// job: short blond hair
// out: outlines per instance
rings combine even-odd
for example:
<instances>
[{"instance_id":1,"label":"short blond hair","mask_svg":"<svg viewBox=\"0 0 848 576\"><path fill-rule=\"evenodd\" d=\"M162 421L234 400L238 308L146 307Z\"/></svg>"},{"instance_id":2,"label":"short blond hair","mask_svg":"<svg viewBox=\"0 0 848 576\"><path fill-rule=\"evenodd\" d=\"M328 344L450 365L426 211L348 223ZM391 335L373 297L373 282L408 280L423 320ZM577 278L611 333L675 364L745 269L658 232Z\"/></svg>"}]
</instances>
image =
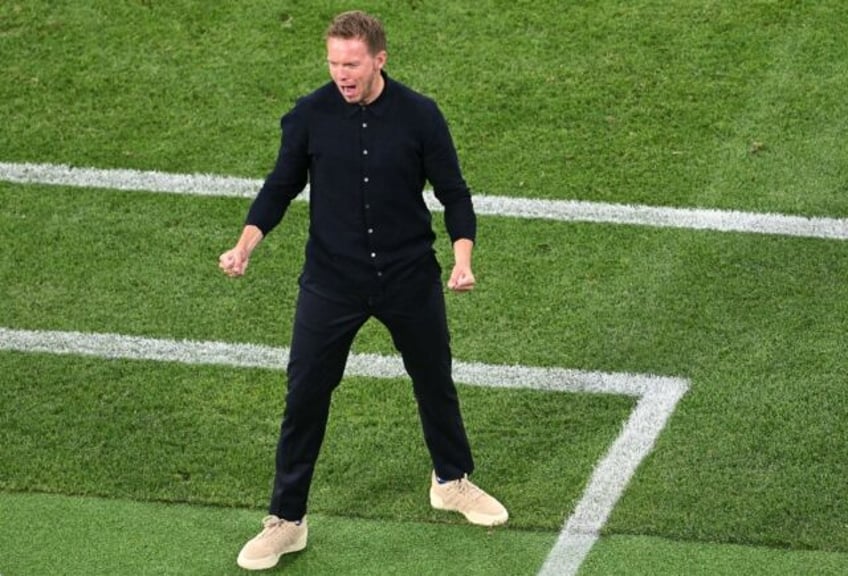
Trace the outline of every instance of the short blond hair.
<instances>
[{"instance_id":1,"label":"short blond hair","mask_svg":"<svg viewBox=\"0 0 848 576\"><path fill-rule=\"evenodd\" d=\"M361 11L349 11L338 14L332 21L326 31L325 38L359 39L365 42L371 55L375 55L382 51L386 50L386 36L382 23L375 17Z\"/></svg>"}]
</instances>

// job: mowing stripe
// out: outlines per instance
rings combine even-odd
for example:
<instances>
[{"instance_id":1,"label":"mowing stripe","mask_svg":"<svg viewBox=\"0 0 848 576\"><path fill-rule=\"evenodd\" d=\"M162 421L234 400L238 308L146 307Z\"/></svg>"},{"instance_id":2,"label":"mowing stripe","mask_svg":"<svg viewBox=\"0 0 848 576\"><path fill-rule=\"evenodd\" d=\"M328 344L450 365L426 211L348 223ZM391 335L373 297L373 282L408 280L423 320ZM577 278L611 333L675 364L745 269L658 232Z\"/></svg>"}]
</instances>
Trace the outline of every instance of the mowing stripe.
<instances>
[{"instance_id":1,"label":"mowing stripe","mask_svg":"<svg viewBox=\"0 0 848 576\"><path fill-rule=\"evenodd\" d=\"M597 539L608 517L642 460L647 456L679 401L688 389L688 381L680 378L624 373L609 373L550 368L493 365L478 363L454 362L454 373L456 381L475 386L522 388L563 392L582 392L629 395L639 398L635 408L607 453L595 467L583 495L565 524L540 573L544 576L574 576ZM0 350L34 353L69 354L115 359L147 360L274 369L283 369L288 359L288 349L258 345L215 342L181 341L112 334L98 334L74 332L18 330L0 327ZM406 377L400 357L371 354L353 354L349 360L345 375L384 378Z\"/></svg>"},{"instance_id":2,"label":"mowing stripe","mask_svg":"<svg viewBox=\"0 0 848 576\"><path fill-rule=\"evenodd\" d=\"M560 200L550 200L474 195L475 209L479 214L523 218L635 225L666 228L677 228L820 238L834 240L848 240L848 219L800 216L705 209L692 209ZM180 174L122 169L77 168L66 165L0 162L0 181L30 184L44 184L90 188L99 188L198 195L252 198L262 184L262 180L203 174ZM442 210L430 190L424 195L431 210ZM308 191L300 197L308 199Z\"/></svg>"}]
</instances>

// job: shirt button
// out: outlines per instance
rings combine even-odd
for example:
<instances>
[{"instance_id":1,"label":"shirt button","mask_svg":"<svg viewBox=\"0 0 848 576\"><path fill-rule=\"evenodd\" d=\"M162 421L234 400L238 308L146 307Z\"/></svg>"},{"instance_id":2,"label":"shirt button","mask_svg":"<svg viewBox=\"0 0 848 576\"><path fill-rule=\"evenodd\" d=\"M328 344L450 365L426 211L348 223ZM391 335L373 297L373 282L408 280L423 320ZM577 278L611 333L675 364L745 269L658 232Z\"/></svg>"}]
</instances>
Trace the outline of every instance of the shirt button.
<instances>
[{"instance_id":1,"label":"shirt button","mask_svg":"<svg viewBox=\"0 0 848 576\"><path fill-rule=\"evenodd\" d=\"M367 231L368 234L373 234L373 228L369 228Z\"/></svg>"},{"instance_id":2,"label":"shirt button","mask_svg":"<svg viewBox=\"0 0 848 576\"><path fill-rule=\"evenodd\" d=\"M366 211L368 209L370 209L370 204L366 203L365 206Z\"/></svg>"},{"instance_id":3,"label":"shirt button","mask_svg":"<svg viewBox=\"0 0 848 576\"><path fill-rule=\"evenodd\" d=\"M368 154L368 150L366 149L363 150L363 155L367 155Z\"/></svg>"},{"instance_id":4,"label":"shirt button","mask_svg":"<svg viewBox=\"0 0 848 576\"><path fill-rule=\"evenodd\" d=\"M367 123L363 122L362 124L362 128L367 128L368 124L367 126Z\"/></svg>"},{"instance_id":5,"label":"shirt button","mask_svg":"<svg viewBox=\"0 0 848 576\"><path fill-rule=\"evenodd\" d=\"M369 181L369 176L368 178L367 176L363 178L363 181L366 183L370 182Z\"/></svg>"},{"instance_id":6,"label":"shirt button","mask_svg":"<svg viewBox=\"0 0 848 576\"><path fill-rule=\"evenodd\" d=\"M372 252L370 255L372 259L375 258L376 258L376 253Z\"/></svg>"}]
</instances>

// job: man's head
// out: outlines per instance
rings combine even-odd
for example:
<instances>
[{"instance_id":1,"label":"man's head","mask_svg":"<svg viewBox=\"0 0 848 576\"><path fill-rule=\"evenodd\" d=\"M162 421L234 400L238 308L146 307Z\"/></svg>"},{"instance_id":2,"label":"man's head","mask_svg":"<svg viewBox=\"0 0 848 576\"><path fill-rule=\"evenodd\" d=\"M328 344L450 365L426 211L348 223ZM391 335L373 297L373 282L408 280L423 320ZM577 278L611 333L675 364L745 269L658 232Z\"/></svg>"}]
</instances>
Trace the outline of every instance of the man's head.
<instances>
[{"instance_id":1,"label":"man's head","mask_svg":"<svg viewBox=\"0 0 848 576\"><path fill-rule=\"evenodd\" d=\"M380 95L385 83L380 73L387 59L385 32L379 20L363 12L352 11L340 14L334 18L326 32L327 58L330 74L340 92L347 102L365 105L374 101Z\"/></svg>"}]
</instances>

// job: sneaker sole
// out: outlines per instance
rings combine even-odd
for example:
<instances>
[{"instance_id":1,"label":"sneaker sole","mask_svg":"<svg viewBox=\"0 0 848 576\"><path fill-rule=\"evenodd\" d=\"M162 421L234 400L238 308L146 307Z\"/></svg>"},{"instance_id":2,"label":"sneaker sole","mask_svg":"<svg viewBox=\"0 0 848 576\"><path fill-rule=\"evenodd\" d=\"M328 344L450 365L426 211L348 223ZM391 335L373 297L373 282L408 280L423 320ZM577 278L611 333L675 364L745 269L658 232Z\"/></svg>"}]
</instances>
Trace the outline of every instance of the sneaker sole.
<instances>
[{"instance_id":1,"label":"sneaker sole","mask_svg":"<svg viewBox=\"0 0 848 576\"><path fill-rule=\"evenodd\" d=\"M508 521L508 513L501 514L496 516L480 514L472 512L466 513L456 508L447 506L444 501L432 488L430 491L430 501L431 507L438 510L458 512L462 514L470 523L483 526L496 526L504 524Z\"/></svg>"},{"instance_id":2,"label":"sneaker sole","mask_svg":"<svg viewBox=\"0 0 848 576\"><path fill-rule=\"evenodd\" d=\"M263 570L271 568L277 565L281 557L286 554L300 551L306 548L307 542L307 534L305 534L293 544L278 554L274 554L260 558L256 558L252 559L244 558L240 555L237 559L238 566L246 570Z\"/></svg>"}]
</instances>

